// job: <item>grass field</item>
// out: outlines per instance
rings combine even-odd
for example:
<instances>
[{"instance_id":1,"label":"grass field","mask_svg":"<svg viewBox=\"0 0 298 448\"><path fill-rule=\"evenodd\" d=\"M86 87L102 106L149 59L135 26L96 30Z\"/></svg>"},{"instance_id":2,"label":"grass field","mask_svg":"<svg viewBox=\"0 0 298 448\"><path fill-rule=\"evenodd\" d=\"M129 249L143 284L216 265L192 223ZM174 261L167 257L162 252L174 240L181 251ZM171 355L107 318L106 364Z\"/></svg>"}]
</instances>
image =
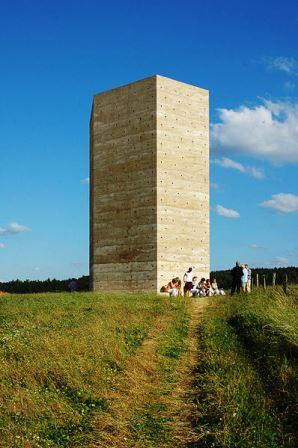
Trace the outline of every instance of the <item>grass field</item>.
<instances>
[{"instance_id":1,"label":"grass field","mask_svg":"<svg viewBox=\"0 0 298 448\"><path fill-rule=\"evenodd\" d=\"M100 294L94 293L14 295L1 296L0 333L0 447L4 448L87 447L160 448L164 447L211 448L278 448L295 446L297 381L297 290L287 297L279 290L259 290L248 296L188 300L159 297L143 294Z\"/></svg>"},{"instance_id":2,"label":"grass field","mask_svg":"<svg viewBox=\"0 0 298 448\"><path fill-rule=\"evenodd\" d=\"M145 446L172 446L172 439L174 419L172 409L173 401L169 397L179 379L179 368L182 356L186 350L186 340L189 320L185 302L181 300L175 302L150 295L123 295L82 293L66 294L11 295L1 297L1 364L0 368L1 384L1 447L32 447Z\"/></svg>"},{"instance_id":3,"label":"grass field","mask_svg":"<svg viewBox=\"0 0 298 448\"><path fill-rule=\"evenodd\" d=\"M248 296L244 295L211 299L199 329L200 354L197 371L197 406L201 414L196 426L199 441L196 447L265 447L276 448L297 446L297 423L298 419L297 408L298 387L297 374L298 330L297 299L297 289L292 289L290 296L285 296L281 289L269 289L265 292L260 288Z\"/></svg>"}]
</instances>

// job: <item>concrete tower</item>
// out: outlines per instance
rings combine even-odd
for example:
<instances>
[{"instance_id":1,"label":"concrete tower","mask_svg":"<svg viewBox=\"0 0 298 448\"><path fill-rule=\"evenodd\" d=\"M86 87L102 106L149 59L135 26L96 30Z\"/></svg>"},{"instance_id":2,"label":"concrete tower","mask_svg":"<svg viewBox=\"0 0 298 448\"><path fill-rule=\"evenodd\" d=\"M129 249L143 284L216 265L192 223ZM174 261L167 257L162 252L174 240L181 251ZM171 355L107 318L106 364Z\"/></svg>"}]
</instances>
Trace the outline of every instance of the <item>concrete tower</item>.
<instances>
[{"instance_id":1,"label":"concrete tower","mask_svg":"<svg viewBox=\"0 0 298 448\"><path fill-rule=\"evenodd\" d=\"M189 266L194 266L194 271L200 276L209 276L209 96L207 90L159 76L158 75L101 93L94 97L90 126L90 263L91 286L95 290L149 291L156 292L173 277L182 276Z\"/></svg>"}]
</instances>

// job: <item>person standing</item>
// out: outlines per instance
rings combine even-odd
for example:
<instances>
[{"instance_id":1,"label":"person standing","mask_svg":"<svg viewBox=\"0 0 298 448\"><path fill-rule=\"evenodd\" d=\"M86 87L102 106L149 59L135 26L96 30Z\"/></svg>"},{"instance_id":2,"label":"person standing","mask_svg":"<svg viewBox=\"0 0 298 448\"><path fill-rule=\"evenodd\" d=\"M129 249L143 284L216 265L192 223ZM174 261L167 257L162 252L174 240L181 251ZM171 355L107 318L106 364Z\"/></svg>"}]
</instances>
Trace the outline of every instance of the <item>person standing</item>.
<instances>
[{"instance_id":1,"label":"person standing","mask_svg":"<svg viewBox=\"0 0 298 448\"><path fill-rule=\"evenodd\" d=\"M77 282L75 278L72 278L69 283L68 286L69 289L71 293L75 292L76 290L77 292L78 286Z\"/></svg>"},{"instance_id":2,"label":"person standing","mask_svg":"<svg viewBox=\"0 0 298 448\"><path fill-rule=\"evenodd\" d=\"M239 293L241 289L241 279L243 274L243 270L241 266L239 261L237 261L236 264L232 270L231 269L232 279L231 294L232 296L235 292Z\"/></svg>"},{"instance_id":3,"label":"person standing","mask_svg":"<svg viewBox=\"0 0 298 448\"><path fill-rule=\"evenodd\" d=\"M241 284L242 290L243 292L247 292L248 275L248 269L245 267L248 265L243 264L242 267L242 271L243 273L241 279Z\"/></svg>"},{"instance_id":4,"label":"person standing","mask_svg":"<svg viewBox=\"0 0 298 448\"><path fill-rule=\"evenodd\" d=\"M186 297L190 297L191 290L193 285L192 280L192 268L190 267L186 273L184 275L183 280L185 284L184 289L185 295Z\"/></svg>"},{"instance_id":5,"label":"person standing","mask_svg":"<svg viewBox=\"0 0 298 448\"><path fill-rule=\"evenodd\" d=\"M251 270L247 264L245 266L248 272L248 279L246 288L246 292L249 293L251 292Z\"/></svg>"}]
</instances>

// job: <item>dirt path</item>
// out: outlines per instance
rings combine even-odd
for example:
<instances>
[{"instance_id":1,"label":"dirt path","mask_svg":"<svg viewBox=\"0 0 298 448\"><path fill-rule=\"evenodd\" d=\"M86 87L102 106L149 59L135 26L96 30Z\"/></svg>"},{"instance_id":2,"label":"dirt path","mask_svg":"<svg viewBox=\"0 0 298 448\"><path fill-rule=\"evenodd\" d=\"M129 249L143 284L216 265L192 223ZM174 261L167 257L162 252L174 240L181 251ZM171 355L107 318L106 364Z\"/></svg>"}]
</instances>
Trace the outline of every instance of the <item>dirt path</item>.
<instances>
[{"instance_id":1,"label":"dirt path","mask_svg":"<svg viewBox=\"0 0 298 448\"><path fill-rule=\"evenodd\" d=\"M112 414L106 414L105 419L101 416L100 420L93 422L96 429L104 435L102 439L87 446L105 448L109 447L122 448L127 448L132 446L128 441L129 426L131 423L131 419L139 410L144 408L149 400L152 393L159 385L159 374L156 370L156 349L164 331L171 321L170 315L163 315L155 322L154 326L146 339L142 345L136 352L129 361L129 367L119 379L114 391L109 397L109 401L113 410Z\"/></svg>"},{"instance_id":2,"label":"dirt path","mask_svg":"<svg viewBox=\"0 0 298 448\"><path fill-rule=\"evenodd\" d=\"M190 318L187 342L188 349L182 354L176 373L176 380L170 393L165 395L160 395L161 372L157 369L157 358L156 351L164 332L171 323L171 315L163 315L157 321L143 344L130 359L128 368L121 374L113 392L109 397L109 401L112 412L102 415L93 421L93 426L99 435L99 439L85 446L91 448L131 448L143 446L142 441L132 441L131 437L130 426L133 418L152 404L152 397L157 397L158 402L167 407L167 417L170 422L168 426L176 447L185 447L194 442L195 438L191 423L196 417L197 410L194 404L195 393L194 386L194 371L198 361L198 352L197 333L198 327L206 302L201 299L191 299L188 305L188 310ZM160 444L154 445L159 447L170 446L160 441Z\"/></svg>"},{"instance_id":3,"label":"dirt path","mask_svg":"<svg viewBox=\"0 0 298 448\"><path fill-rule=\"evenodd\" d=\"M190 321L188 344L189 350L185 353L183 365L186 367L180 371L180 381L173 393L173 402L175 406L173 414L174 419L173 424L173 431L179 447L187 447L196 442L197 436L193 430L192 423L197 420L198 415L198 411L194 401L196 396L194 372L198 363L198 329L204 310L208 302L204 299L192 299L189 305Z\"/></svg>"}]
</instances>

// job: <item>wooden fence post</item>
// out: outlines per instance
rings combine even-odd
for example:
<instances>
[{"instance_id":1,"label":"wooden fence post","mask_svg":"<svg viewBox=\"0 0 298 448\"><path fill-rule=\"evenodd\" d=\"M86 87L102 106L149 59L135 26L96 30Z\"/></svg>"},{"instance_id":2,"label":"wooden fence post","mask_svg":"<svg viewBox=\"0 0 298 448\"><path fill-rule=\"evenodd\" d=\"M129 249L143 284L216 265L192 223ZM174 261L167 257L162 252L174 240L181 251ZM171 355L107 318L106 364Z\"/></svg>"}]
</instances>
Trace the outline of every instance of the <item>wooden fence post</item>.
<instances>
[{"instance_id":1,"label":"wooden fence post","mask_svg":"<svg viewBox=\"0 0 298 448\"><path fill-rule=\"evenodd\" d=\"M266 289L266 278L264 274L263 277L263 288Z\"/></svg>"},{"instance_id":2,"label":"wooden fence post","mask_svg":"<svg viewBox=\"0 0 298 448\"><path fill-rule=\"evenodd\" d=\"M259 285L259 275L257 272L256 277L256 286L258 289Z\"/></svg>"},{"instance_id":3,"label":"wooden fence post","mask_svg":"<svg viewBox=\"0 0 298 448\"><path fill-rule=\"evenodd\" d=\"M276 286L276 272L273 272L272 284L273 288Z\"/></svg>"},{"instance_id":4,"label":"wooden fence post","mask_svg":"<svg viewBox=\"0 0 298 448\"><path fill-rule=\"evenodd\" d=\"M286 273L283 285L283 289L285 294L288 294L289 293L288 282L288 278Z\"/></svg>"}]
</instances>

